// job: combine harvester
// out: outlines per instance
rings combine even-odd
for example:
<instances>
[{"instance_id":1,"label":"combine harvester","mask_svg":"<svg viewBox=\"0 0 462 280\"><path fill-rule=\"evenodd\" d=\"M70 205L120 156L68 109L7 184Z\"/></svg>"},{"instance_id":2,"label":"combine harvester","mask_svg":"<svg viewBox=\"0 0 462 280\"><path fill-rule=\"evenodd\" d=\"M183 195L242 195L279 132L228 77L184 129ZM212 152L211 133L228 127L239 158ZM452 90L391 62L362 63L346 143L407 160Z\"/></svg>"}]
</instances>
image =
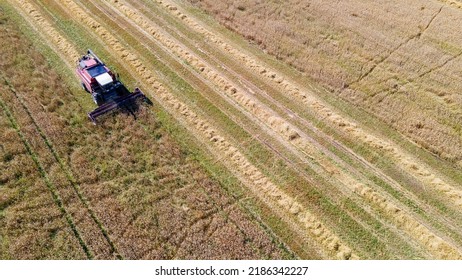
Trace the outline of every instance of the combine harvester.
<instances>
[{"instance_id":1,"label":"combine harvester","mask_svg":"<svg viewBox=\"0 0 462 280\"><path fill-rule=\"evenodd\" d=\"M135 114L130 110L130 104L134 104L136 100L141 99L148 102L147 98L139 88L136 88L132 93L119 81L117 76L90 50L88 50L86 55L79 59L76 72L80 79L83 89L92 95L93 100L98 107L88 114L89 119L96 125L97 118L113 110L121 108L126 109L133 115Z\"/></svg>"}]
</instances>

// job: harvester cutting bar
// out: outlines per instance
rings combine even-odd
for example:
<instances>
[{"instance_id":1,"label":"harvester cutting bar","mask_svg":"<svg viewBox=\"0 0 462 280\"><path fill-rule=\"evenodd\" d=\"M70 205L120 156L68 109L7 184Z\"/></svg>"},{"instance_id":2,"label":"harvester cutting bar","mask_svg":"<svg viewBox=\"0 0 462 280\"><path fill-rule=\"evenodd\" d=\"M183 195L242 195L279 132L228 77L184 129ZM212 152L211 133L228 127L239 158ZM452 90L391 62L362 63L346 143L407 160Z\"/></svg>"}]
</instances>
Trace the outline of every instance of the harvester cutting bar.
<instances>
[{"instance_id":1,"label":"harvester cutting bar","mask_svg":"<svg viewBox=\"0 0 462 280\"><path fill-rule=\"evenodd\" d=\"M136 88L131 94L124 96L116 98L95 109L95 110L89 113L88 114L89 119L95 124L97 123L97 119L98 117L118 108L123 108L126 103L130 102L134 102L136 99L141 98L146 99L146 97L142 91L138 88Z\"/></svg>"}]
</instances>

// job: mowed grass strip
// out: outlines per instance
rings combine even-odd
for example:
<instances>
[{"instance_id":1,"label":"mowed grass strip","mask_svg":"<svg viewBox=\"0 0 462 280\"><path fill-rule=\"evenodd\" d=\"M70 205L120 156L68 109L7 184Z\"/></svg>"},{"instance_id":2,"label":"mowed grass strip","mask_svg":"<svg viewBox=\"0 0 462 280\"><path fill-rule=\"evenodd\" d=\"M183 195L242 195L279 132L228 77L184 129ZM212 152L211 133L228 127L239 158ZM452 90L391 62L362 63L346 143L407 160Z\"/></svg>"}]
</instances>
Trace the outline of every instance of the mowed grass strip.
<instances>
[{"instance_id":1,"label":"mowed grass strip","mask_svg":"<svg viewBox=\"0 0 462 280\"><path fill-rule=\"evenodd\" d=\"M170 7L170 10L172 14L174 14L182 19L187 21L188 19L188 17L187 16L183 14L175 8L176 7L169 4L168 3L167 8ZM438 186L439 189L444 191L445 193L446 191L446 189L444 188L440 188L440 186ZM437 186L435 182L431 182L431 185L436 186ZM440 207L441 203L439 203L435 205L439 206L437 207L441 209ZM452 197L453 196L451 193L447 193ZM428 183L428 181L426 178L425 181L426 182ZM423 177L419 175L422 179ZM454 201L457 202L457 200ZM432 223L434 222L432 221L431 221ZM191 25L193 25L192 23ZM439 227L441 227L440 225ZM415 175L415 172L414 173ZM419 193L420 195L420 192Z\"/></svg>"},{"instance_id":2,"label":"mowed grass strip","mask_svg":"<svg viewBox=\"0 0 462 280\"><path fill-rule=\"evenodd\" d=\"M104 122L104 129L100 130L97 129L97 131L92 133L97 135L91 139L80 139L73 134L72 141L72 145L70 157L77 159L77 157L73 157L74 153L73 151L77 151L83 140L88 141L94 143L98 143L98 137L99 137L105 134L107 137L107 131L111 131L112 128L115 131L125 129L122 134L115 134L116 139L114 139L114 142L110 141L109 143L118 143L117 137L118 138L123 137L127 139L137 139L137 137L132 138L130 131L134 126L136 131L140 131L143 132L143 129L139 127L136 127L136 122L134 123L131 119L126 116L120 115L115 119L116 123L112 122L111 121L110 117L107 122ZM154 159L163 160L166 165L176 166L175 160L182 152L178 153L178 148L174 146L169 149L176 152L172 154L166 153L162 156L156 157L156 154L150 153L144 154L139 152L141 150L145 150L150 151L150 149L146 149L147 146L152 148L153 142L136 143L132 143L128 142L127 145L134 148L138 150L137 154L140 158L134 162L130 161L128 165L120 169L124 172L131 172L130 168L133 163L137 164L132 168L142 169L144 164L146 164L146 159L149 158L150 160ZM254 245L254 242L246 242L250 245L245 246L246 250L230 252L214 250L213 249L209 251L209 255L200 255L201 252L199 247L198 255L195 257L206 258L217 258L217 255L213 256L214 252L222 254L223 259L224 258L233 256L230 254L236 254L234 258L245 258L244 254L248 254L248 258L254 258L260 255L252 255L252 252L258 252L259 250L251 248L261 248L268 252L269 256L274 253L276 257L272 258L279 258L277 253L279 249L274 249L273 253L273 246L271 242L265 243L268 239L266 238L261 239L261 236L266 236L258 231L258 227L254 227L257 231L253 234L260 237L260 245ZM98 198L102 199L98 205L94 204L98 209L99 214L104 213L100 211L106 211L107 215L103 216L101 215L105 222L116 217L118 217L117 212L111 210L116 210L120 211L120 209L117 209L117 205L114 205L114 200L111 201L111 197L107 195L108 188L99 189L96 187L97 185L91 184L84 189L87 191L95 189L95 196L91 196L91 198L97 200ZM107 150L102 149L98 144L96 148L100 150L99 151L102 157L100 158L93 158L94 164L98 165L101 163L106 167L97 172L101 174L96 174L96 179L94 176L93 180L97 183L100 177L107 179L110 175L114 175L111 170L111 164L108 164L105 159L108 154L110 148L115 149L111 152L124 152L116 146L110 145ZM146 251L146 247L140 247L133 251L129 256L133 258L168 258L174 256L169 253L163 254L162 251L158 250L158 253ZM124 234L125 241L131 240L129 236L140 238L139 234L143 234L143 231L138 231L135 229L143 225L137 223L133 224L133 222L129 228L135 230L129 231L125 231L124 227L120 229L126 232ZM127 186L128 182L126 182L121 186L129 187L130 186L134 190L138 189L142 185L146 185L145 181L139 181L139 179L143 179L143 174L136 180L136 184L130 184ZM136 214L133 218L136 218L135 221L143 218L145 222L149 220L147 214L155 209L148 209L145 215L140 215L140 213L129 211L129 209L125 212ZM91 169L92 164L88 165L83 165L84 171L89 172L91 177L95 175L90 173L95 171ZM78 177L79 182L91 183L92 178L90 177L86 178ZM165 206L163 210L166 210L170 208L170 211L176 207L175 205L172 205L164 201ZM236 240L249 240L249 234L248 236L243 236L240 234L236 234L236 237L240 237ZM124 243L124 248L130 247L133 248L133 244L137 244L133 240L125 244ZM206 238L204 239L206 243L211 244L213 240L218 238L220 236L215 236L209 239ZM148 235L152 238L160 238L159 234ZM187 172L189 168L184 168L178 167L179 170L184 170L181 172ZM178 187L178 183L182 181L173 180L174 186ZM223 227L225 229L229 228L230 230L233 229L232 223L229 224L231 225ZM182 216L177 213L174 217L181 220ZM164 235L172 232L167 230L163 230ZM148 117L147 121L153 123L153 119ZM169 224L163 222L161 226L164 227ZM173 141L164 140L168 143L172 143ZM167 159L171 159L170 163L165 161ZM118 240L120 240L122 236L117 236ZM76 174L85 174L85 173L76 172ZM143 161L141 157L147 156ZM149 203L150 204L144 204L144 206L153 205ZM146 135L140 134L146 139ZM217 242L215 246L221 245ZM147 185L145 187L151 187L153 186ZM168 246L164 248L168 248L174 246ZM193 258L195 256L189 256L189 258ZM97 190L102 192L98 194ZM190 213L189 215L196 213L194 212ZM133 236L133 234L137 234L138 236ZM204 174L206 179L208 176ZM143 236L144 239L148 236ZM254 240L253 236L251 239L250 240ZM188 258L188 255L183 257ZM151 137L148 139L152 141ZM150 243L155 245L157 243ZM147 141L144 138L143 141ZM106 209L105 206L109 206ZM147 241L143 241L144 244ZM192 189L197 189L193 187ZM215 191L211 193L216 193ZM150 224L145 224L145 226ZM232 247L237 247L236 245ZM86 168L89 168L88 171ZM236 226L233 227L236 229ZM184 244L188 244L187 242ZM134 144L136 145L129 145ZM156 188L152 189L155 190ZM135 202L136 200L132 201ZM240 222L246 221L245 220ZM234 232L238 233L237 231ZM93 148L90 149L93 150ZM163 162L159 161L161 163ZM75 166L72 167L75 168ZM110 227L112 229L114 228Z\"/></svg>"},{"instance_id":3,"label":"mowed grass strip","mask_svg":"<svg viewBox=\"0 0 462 280\"><path fill-rule=\"evenodd\" d=\"M121 52L125 52L124 49L110 37L108 33L98 25L93 25L93 27L95 27L97 32L104 38L110 41L115 44L114 48L119 50ZM137 71L139 70L140 75L143 76L148 77L148 73L144 67L143 69L141 65L139 69L137 67ZM133 62L135 65L139 65L137 61L133 55L129 55L128 60ZM65 3L71 5L72 9L72 10L77 11L78 11L77 6L72 5L69 1ZM182 104L174 103L176 104L181 108L182 108ZM183 110L182 113L185 114L188 112ZM189 117L195 118L194 114L193 116L189 115ZM171 97L168 97L169 99L167 99L171 101ZM161 91L161 98L163 93ZM217 144L221 144L221 140L220 142ZM80 16L78 12L77 14L79 16ZM87 21L89 20L87 17ZM167 97L166 95L165 98L167 98Z\"/></svg>"},{"instance_id":4,"label":"mowed grass strip","mask_svg":"<svg viewBox=\"0 0 462 280\"><path fill-rule=\"evenodd\" d=\"M102 14L101 16L103 16Z\"/></svg>"}]
</instances>

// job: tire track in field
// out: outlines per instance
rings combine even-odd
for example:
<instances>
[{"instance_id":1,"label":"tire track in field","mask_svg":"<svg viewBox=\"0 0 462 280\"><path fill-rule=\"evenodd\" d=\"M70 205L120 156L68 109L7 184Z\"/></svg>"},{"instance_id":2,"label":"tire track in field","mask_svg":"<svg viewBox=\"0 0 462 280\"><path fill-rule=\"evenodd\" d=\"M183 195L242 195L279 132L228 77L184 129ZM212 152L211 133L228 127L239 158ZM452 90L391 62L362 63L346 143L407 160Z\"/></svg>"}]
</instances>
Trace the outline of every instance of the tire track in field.
<instances>
[{"instance_id":1,"label":"tire track in field","mask_svg":"<svg viewBox=\"0 0 462 280\"><path fill-rule=\"evenodd\" d=\"M237 206L238 205L246 210L241 214L248 218L251 223L253 218L256 225L257 223L261 230L268 233L271 238L274 238L276 243L280 244L282 246L294 255L296 255L288 249L288 246L281 241L274 232L268 230L262 221L257 219L255 214L249 209L242 204L242 201L248 198L242 197L234 198L231 194L224 190L230 201L221 205L219 200L213 196L208 194L206 187L200 186L201 190L206 197L211 201L212 207L202 216L197 218L189 223L188 228L193 227L206 219L212 218L217 215L227 213L225 209ZM127 171L128 175L123 177L115 179L120 182L129 177L137 178L139 175L151 181L151 176L155 177L156 171L135 173ZM175 260L177 252L181 247L181 245L187 237L186 235L189 231L183 231L179 232L173 232L170 238L166 240L175 239L175 235L178 235L180 240L178 247L174 247L173 254ZM230 222L246 239L251 238L248 233L244 230L242 225L237 221L230 219ZM150 131L149 124L141 122L141 120L137 120L137 124L141 127L137 129L144 129L149 136L155 140L157 136ZM143 259L151 252L147 251L143 253ZM253 248L255 253L261 255L257 248ZM152 111L146 110L147 114L153 115ZM181 189L176 189L173 195L178 191ZM122 165L121 167L127 170ZM182 189L189 187L185 186Z\"/></svg>"},{"instance_id":2,"label":"tire track in field","mask_svg":"<svg viewBox=\"0 0 462 280\"><path fill-rule=\"evenodd\" d=\"M277 150L270 144L266 141L259 138L261 137L253 137L258 141L272 151L279 157L285 161L290 166L294 167L297 172L301 175L301 177L305 179L312 184L316 185L311 177L306 175L305 172L301 168L297 167L295 163L289 159L285 157ZM125 22L125 20L116 19L121 17L115 14L112 9L100 7L94 3L92 4L102 12L100 13L104 13L107 15L111 15L111 20L115 22L118 26L127 26L133 23L129 22ZM238 120L234 117L226 114L229 118L238 124L246 131L250 134L255 131L248 131L247 125ZM151 53L156 51L150 46L145 46ZM141 32L140 36L135 38L140 38L146 34L146 33ZM102 14L98 15L103 19ZM186 67L184 71L189 71ZM393 231L397 231L396 230L393 226ZM138 35L133 34L134 37ZM359 224L361 222L355 221ZM255 122L259 122L256 119ZM182 65L179 61L178 63ZM209 101L214 102L209 99ZM366 212L370 214L367 210ZM365 227L368 228L371 230L369 227ZM230 102L233 103L233 101ZM377 218L377 216L374 217Z\"/></svg>"},{"instance_id":3,"label":"tire track in field","mask_svg":"<svg viewBox=\"0 0 462 280\"><path fill-rule=\"evenodd\" d=\"M14 95L10 87L5 93L4 100L12 110L16 118L16 122L21 129L24 136L30 144L48 178L55 188L66 210L75 222L76 227L78 227L80 235L91 252L93 258L110 258L112 255L109 247L106 241L101 234L100 230L91 218L86 209L82 205L74 191L67 180L59 165L54 159L48 148L34 125L32 120L19 101ZM35 112L39 118L45 112Z\"/></svg>"},{"instance_id":4,"label":"tire track in field","mask_svg":"<svg viewBox=\"0 0 462 280\"><path fill-rule=\"evenodd\" d=\"M85 254L88 259L92 259L93 255L92 253L83 239L72 217L68 212L65 207L61 198L56 188L50 180L45 170L39 160L37 155L21 131L21 130L14 117L6 105L3 101L2 97L0 95L0 106L7 117L11 125L18 135L26 149L29 155L34 162L44 182L51 194L54 202L57 206L66 220L69 226L80 245Z\"/></svg>"},{"instance_id":5,"label":"tire track in field","mask_svg":"<svg viewBox=\"0 0 462 280\"><path fill-rule=\"evenodd\" d=\"M72 173L58 154L54 148L52 142L48 138L40 127L24 102L14 89L10 83L9 86L11 90L20 103L23 108L30 118L38 133L44 142L63 173L80 201L99 230L110 247L111 254L114 254L116 258L121 259L123 257L119 254L115 244L111 239L106 228L101 222L89 204L87 199L83 194ZM49 39L53 44L57 53L63 53L67 56L63 59L68 65L79 56L77 50L62 36L54 28L33 5L26 1L20 0L13 0L17 2L24 12L30 15L32 21L37 23L37 27L41 28L48 35L46 39Z\"/></svg>"},{"instance_id":6,"label":"tire track in field","mask_svg":"<svg viewBox=\"0 0 462 280\"><path fill-rule=\"evenodd\" d=\"M359 127L359 125L350 119L343 117L317 98L314 94L283 75L272 70L263 63L258 61L227 43L224 39L208 30L196 19L186 15L184 11L180 11L177 6L166 0L156 0L155 2L159 4L170 13L185 22L188 27L203 35L220 48L227 53L231 54L252 71L259 74L274 85L307 105L320 116L319 119L329 121L334 127L343 131L348 136L356 141L360 141L377 151L388 156L394 160L400 167L422 183L437 190L448 198L451 203L462 208L462 191L455 186L447 182L433 171L430 167L423 163L393 143L383 139Z\"/></svg>"},{"instance_id":7,"label":"tire track in field","mask_svg":"<svg viewBox=\"0 0 462 280\"><path fill-rule=\"evenodd\" d=\"M11 83L7 79L3 77L8 86L15 97L19 102L24 110L31 120L33 125L44 142L49 150L53 157L59 165L61 170L66 176L67 180L76 194L82 204L89 214L92 219L96 224L111 248L111 253L115 254L116 258L121 259L123 257L119 254L115 245L109 236L107 230L98 218L93 210L89 204L88 200L82 193L79 186L76 181L72 173L69 169L65 164L56 151L51 141L45 134L36 121L33 115L21 97L16 91Z\"/></svg>"},{"instance_id":8,"label":"tire track in field","mask_svg":"<svg viewBox=\"0 0 462 280\"><path fill-rule=\"evenodd\" d=\"M47 144L47 145L51 143L50 142L48 143ZM30 112L29 115L31 115ZM70 176L72 176L71 174ZM72 180L72 179L71 178L71 180ZM74 182L75 184L75 181ZM237 225L236 226L237 228Z\"/></svg>"},{"instance_id":9,"label":"tire track in field","mask_svg":"<svg viewBox=\"0 0 462 280\"><path fill-rule=\"evenodd\" d=\"M65 0L56 4L62 5L72 18L75 18L79 22L84 23L94 32L100 36L103 41L108 45L121 60L127 62L150 86L150 88L155 89L157 94L154 97L170 111L174 111L176 116L180 115L183 123L188 123L190 128L194 127L203 140L212 144L216 154L226 155L230 159L230 164L234 165L234 171L239 173L239 178L259 197L267 204L275 206L270 201L275 200L284 214L279 214L283 217L291 216L300 222L308 231L310 236L319 242L329 254L341 258L358 258L352 253L351 249L342 243L339 238L328 229L312 214L308 210L303 208L296 200L288 195L277 187L254 166L229 142L223 137L207 122L203 120L195 113L189 109L186 105L175 98L159 83L151 71L144 66L140 59L134 54L123 46L120 42L95 20L89 17L87 13L78 5L72 1ZM295 207L303 210L291 215L286 212Z\"/></svg>"},{"instance_id":10,"label":"tire track in field","mask_svg":"<svg viewBox=\"0 0 462 280\"><path fill-rule=\"evenodd\" d=\"M407 199L409 202L409 195L415 199L417 199L407 191L400 188L399 184L394 182L391 178L389 178L384 174L382 172L378 171L372 166L362 158L357 158L354 153L349 155L356 159L360 162L367 163L364 165L368 168L372 168L379 177L383 177L389 184L394 185L397 191L406 193ZM289 166L293 167L303 178L307 178L310 183L313 178L306 177L305 172L300 170L300 169L296 164L286 157L282 156L280 152L275 151L276 154L287 162ZM422 205L422 203L418 203L423 210L422 211L428 213L432 213L436 217L441 217L441 223L446 225L447 223L446 218L442 218L440 212L437 213L432 209L425 205ZM180 33L189 34L184 32L186 31L181 31L177 28L173 28L173 30L168 33L172 34L172 32L178 35L181 38L176 40L184 41L181 40L188 41L191 45L198 46L190 42L192 37L187 37L187 35L180 35ZM212 58L216 64L221 66L225 71L232 72L234 73L234 71L228 67L224 67L216 58ZM137 6L139 10L143 9L144 16L149 13L149 8L145 7L147 6L142 4ZM255 92L260 92L260 90L254 86L248 85L246 88L254 93ZM327 141L337 148L344 148L339 146L339 144L336 144L336 142L329 138ZM163 22L158 24L164 28L171 29L166 21L162 21ZM295 113L287 109L285 110L289 112L288 114L290 118L294 115L299 118ZM265 141L261 139L258 140L270 149L274 151L273 147L266 145ZM367 212L371 215L369 208L371 207L367 207ZM237 80L242 83L242 76ZM301 122L306 126L311 127L311 125L306 125L305 122ZM200 52L206 54L203 50L199 49ZM244 127L242 123L236 122L240 125ZM452 225L451 229L458 229L453 226ZM124 21L124 26L129 26ZM353 151L346 151L347 154ZM401 202L405 205L407 205L406 202ZM373 215L377 219L378 217L377 215ZM143 8L139 8L139 6L143 6ZM281 104L277 104L278 106L282 106ZM404 208L406 209L409 207L405 206ZM380 218L378 220L383 220L383 218ZM312 130L317 131L316 128ZM416 212L414 210L409 212ZM380 215L383 217L383 214L378 214ZM239 76L237 73L235 76ZM245 77L243 81L246 81ZM350 198L349 194L344 194L349 196ZM272 100L270 96L269 99ZM403 235L400 233L401 237ZM114 15L113 13L110 14ZM398 187L395 186L398 185Z\"/></svg>"},{"instance_id":11,"label":"tire track in field","mask_svg":"<svg viewBox=\"0 0 462 280\"><path fill-rule=\"evenodd\" d=\"M416 239L437 257L442 258L461 258L461 254L448 243L436 235L429 229L403 210L397 207L385 197L366 185L361 183L335 166L319 157L318 154L317 159L324 168L333 176L355 193L362 197L381 211L384 211L387 217L396 223L398 227L407 231L410 236ZM125 15L139 26L146 30L165 46L171 49L181 58L186 60L190 65L195 66L198 72L206 73L206 77L214 81L217 86L224 85L223 90L236 88L221 77L208 65L192 54L190 50L185 49L171 39L165 37L161 31L148 22L148 20L120 1L109 0L118 8L125 13ZM288 140L296 140L291 142L306 152L309 148L309 154L313 155L317 153L301 132L297 132L297 138ZM264 118L266 116L271 119L275 113L266 111L255 100L250 107L256 110L251 111L257 114L261 113L260 117ZM243 92L239 90L235 90L236 98L244 106L249 105L245 101L251 99ZM287 127L290 125L277 116L276 117L282 120L282 125ZM296 131L295 127L290 130Z\"/></svg>"},{"instance_id":12,"label":"tire track in field","mask_svg":"<svg viewBox=\"0 0 462 280\"><path fill-rule=\"evenodd\" d=\"M373 64L372 67L362 74L356 79L354 81L350 82L350 86L359 84L373 73L377 67L381 66L402 48L408 44L415 39L419 40L422 36L432 24L436 18L441 12L443 8L443 5L437 11L430 19L426 26L420 29L417 33L412 35L396 46L390 51Z\"/></svg>"}]
</instances>

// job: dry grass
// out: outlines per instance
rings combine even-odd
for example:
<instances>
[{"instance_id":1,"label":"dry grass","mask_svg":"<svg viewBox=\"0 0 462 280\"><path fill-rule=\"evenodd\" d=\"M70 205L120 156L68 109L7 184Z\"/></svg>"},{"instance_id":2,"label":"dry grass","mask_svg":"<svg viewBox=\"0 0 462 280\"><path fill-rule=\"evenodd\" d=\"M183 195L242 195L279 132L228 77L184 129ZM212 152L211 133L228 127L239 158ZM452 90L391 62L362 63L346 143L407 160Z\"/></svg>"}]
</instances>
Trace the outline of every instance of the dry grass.
<instances>
[{"instance_id":1,"label":"dry grass","mask_svg":"<svg viewBox=\"0 0 462 280\"><path fill-rule=\"evenodd\" d=\"M337 95L377 116L424 147L444 158L456 162L462 160L461 137L461 79L458 72L462 68L460 32L461 11L447 6L440 10L441 4L425 1L391 1L372 3L354 0L333 4L323 1L293 1L279 2L194 0L191 1L207 11L227 27L238 32L278 58L292 65L310 77L333 90Z\"/></svg>"},{"instance_id":2,"label":"dry grass","mask_svg":"<svg viewBox=\"0 0 462 280\"><path fill-rule=\"evenodd\" d=\"M371 27L343 25L339 27L328 25L330 18L313 19L312 33L320 29L325 31L317 47L330 40L341 42L333 49L326 48L310 57L320 62L319 68L332 72L330 77L321 72L311 76L333 90L327 98L318 96L321 91L308 84L300 74L246 44L244 40L220 27L202 13L186 4L164 0L152 1L104 1L10 0L10 15L17 11L16 22L25 21L36 29L23 28L30 37L40 34L42 52L50 54L49 59L65 80L53 74L41 55L29 62L27 52L19 52L21 64L7 59L5 86L9 90L2 93L3 111L36 167L72 233L74 240L90 258L132 258L136 259L207 258L283 258L291 255L279 247L278 234L301 256L331 258L392 257L460 259L461 217L456 211L461 205L461 192L458 185L412 154L394 139L362 122L358 116L371 116L363 112L357 116L339 108L333 97L352 91L369 91L370 81L403 50L424 39L445 9L438 9L427 18L422 17L421 26L406 35L404 40L386 41L398 47L379 59L368 57L368 51L378 51L365 43L360 56L354 56L357 46L351 47L349 59L360 57L366 66L358 71L359 60L351 64L339 55L333 61L332 54L340 51L349 38L342 32L365 36ZM72 70L75 56L90 45L121 72L128 85L137 84L161 106L141 107L136 120L124 114L109 115L99 127L92 127L84 118L86 111L93 106L83 92L65 87L75 82L68 75ZM284 18L284 24L298 19L279 7L275 10L267 3L266 17ZM271 34L283 34L283 38L297 38L297 34L280 24L273 28L268 27L274 22L264 19ZM310 11L329 14L333 8L330 3L311 3ZM41 69L32 89L25 82L31 76L28 69ZM426 94L421 100L445 106L444 99ZM234 8L226 4L226 9L246 14L250 8L241 2ZM361 157L369 153L383 156L381 163ZM387 169L382 173L382 162L403 170L398 174ZM48 74L58 81L52 87L45 89ZM353 139L359 143L363 152L346 143ZM280 51L279 58L287 61L286 49ZM458 53L451 45L443 46L452 52ZM300 26L300 33L313 36ZM424 128L426 123L418 123L417 128ZM228 21L238 16L230 15Z\"/></svg>"},{"instance_id":3,"label":"dry grass","mask_svg":"<svg viewBox=\"0 0 462 280\"><path fill-rule=\"evenodd\" d=\"M156 1L169 10L169 12L183 21L190 27L214 43L219 47L232 54L248 66L263 75L275 81L276 86L280 86L286 89L288 93L302 99L305 103L317 111L322 117L330 120L341 129L353 134L355 138L361 140L378 149L391 155L395 159L399 161L403 168L417 178L427 185L431 186L440 191L447 194L456 205L460 205L460 193L456 187L446 184L440 180L438 184L434 179L436 177L427 171L423 172L428 167L418 167L410 168L409 163L413 161L409 155L403 156L403 152L393 146L386 141L370 136L355 124L349 122L328 108L306 95L284 78L268 69L261 66L252 58L240 53L239 49L234 48L224 41L220 36L201 25L200 21L193 19L190 14L186 15L183 9L178 9L176 5L171 5L169 1ZM340 173L337 167L328 168L334 177L338 177L340 181L374 205L381 209L389 216L393 218L398 227L403 228L418 239L437 255L442 258L456 258L459 254L449 246L444 250L434 244L440 242L445 243L443 240L439 239L424 228L407 225L415 223L410 221L414 219L397 208L392 203L382 196L375 192L369 193L370 189L363 184L356 182L344 174Z\"/></svg>"},{"instance_id":4,"label":"dry grass","mask_svg":"<svg viewBox=\"0 0 462 280\"><path fill-rule=\"evenodd\" d=\"M231 196L194 158L171 138L149 108L142 108L136 120L124 114L109 116L100 127L94 127L86 120L84 106L75 95L86 93L69 90L62 79L50 68L45 60L15 27L13 22L1 13L2 17L0 28L2 60L0 70L6 81L2 86L2 98L19 130L14 129L3 111L1 116L0 211L0 257L18 259L85 258L85 254L60 210L60 206L67 211L90 253L87 257L112 258L117 254L124 258L140 259L197 258L283 258L288 255L278 247L278 243L240 208L238 199ZM26 146L21 142L20 134L30 145L30 149L43 169L44 174L62 202L61 206L55 204ZM49 28L49 24L32 9L30 15L41 23L41 28ZM64 40L60 39L53 46L75 52ZM57 33L50 31L49 36L56 37ZM25 2L24 7L32 7ZM235 219L227 218L233 214Z\"/></svg>"},{"instance_id":5,"label":"dry grass","mask_svg":"<svg viewBox=\"0 0 462 280\"><path fill-rule=\"evenodd\" d=\"M65 0L61 4L64 10L71 11L70 15L80 22L84 23L90 31L95 33L110 46L112 51L145 81L149 88L155 91L155 97L184 123L192 129L194 134L207 144L211 144L216 156L226 155L229 160L228 167L232 169L250 189L252 193L262 199L270 208L274 207L278 214L286 219L294 219L304 228L308 230L309 234L327 249L328 254L340 258L353 258L357 257L333 232L320 222L318 218L300 204L291 196L277 186L257 168L227 139L220 135L220 131L182 102L172 95L168 89L158 82L152 68L145 65L140 54L126 46L100 22L95 18L86 17L88 12L74 2ZM299 208L305 208L301 211L290 213L293 203Z\"/></svg>"}]
</instances>

